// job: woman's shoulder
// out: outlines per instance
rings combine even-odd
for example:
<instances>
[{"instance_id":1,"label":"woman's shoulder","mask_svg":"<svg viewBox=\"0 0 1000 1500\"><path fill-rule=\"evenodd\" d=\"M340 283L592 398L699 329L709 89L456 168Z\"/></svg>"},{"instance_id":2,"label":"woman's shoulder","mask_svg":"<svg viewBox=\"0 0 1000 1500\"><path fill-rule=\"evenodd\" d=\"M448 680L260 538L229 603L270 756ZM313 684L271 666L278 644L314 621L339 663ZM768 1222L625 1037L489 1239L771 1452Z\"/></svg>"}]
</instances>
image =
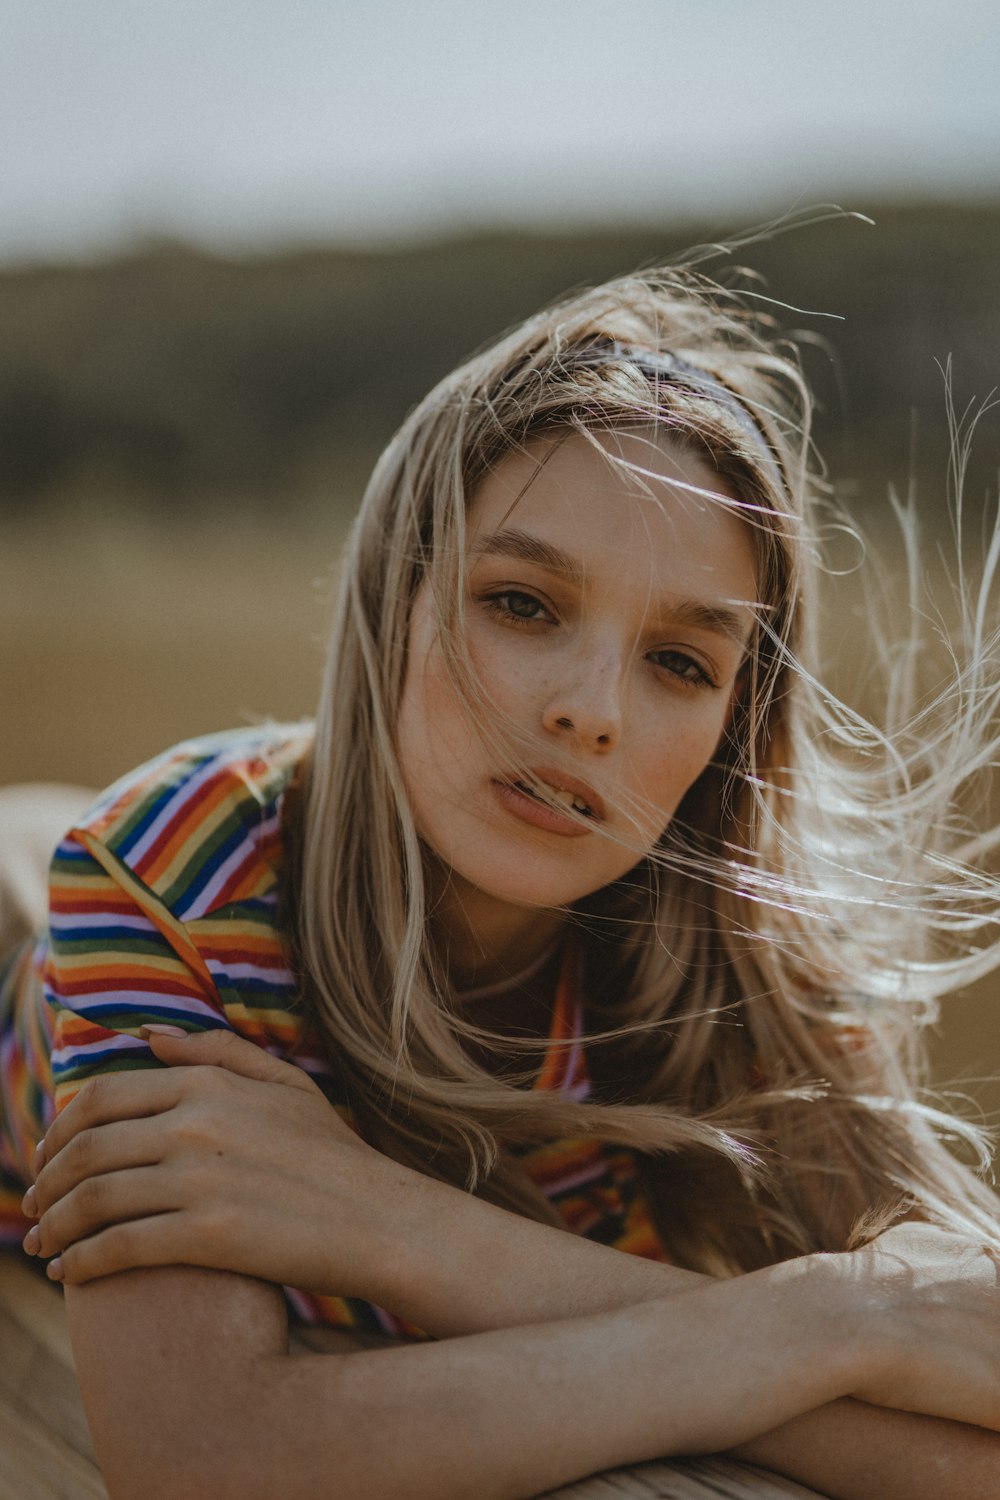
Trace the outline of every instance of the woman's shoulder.
<instances>
[{"instance_id":1,"label":"woman's shoulder","mask_svg":"<svg viewBox=\"0 0 1000 1500\"><path fill-rule=\"evenodd\" d=\"M204 911L207 901L233 900L242 873L244 883L251 865L259 873L276 869L281 859L281 812L284 799L312 745L312 723L246 727L184 741L116 781L73 826L67 841L70 853L82 844L105 865L108 859L129 872L172 909L190 908L193 900Z\"/></svg>"}]
</instances>

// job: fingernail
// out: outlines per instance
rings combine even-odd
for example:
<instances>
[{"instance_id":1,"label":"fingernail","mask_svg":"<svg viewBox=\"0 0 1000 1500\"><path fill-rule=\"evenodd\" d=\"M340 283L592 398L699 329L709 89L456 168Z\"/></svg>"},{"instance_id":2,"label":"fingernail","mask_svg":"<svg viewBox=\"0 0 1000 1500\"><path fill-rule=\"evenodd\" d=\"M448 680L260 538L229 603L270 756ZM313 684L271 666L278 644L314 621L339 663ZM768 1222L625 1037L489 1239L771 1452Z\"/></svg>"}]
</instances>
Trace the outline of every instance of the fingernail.
<instances>
[{"instance_id":1,"label":"fingernail","mask_svg":"<svg viewBox=\"0 0 1000 1500\"><path fill-rule=\"evenodd\" d=\"M33 1163L33 1167L36 1177L41 1168L45 1165L46 1155L44 1138L37 1143L34 1154Z\"/></svg>"},{"instance_id":2,"label":"fingernail","mask_svg":"<svg viewBox=\"0 0 1000 1500\"><path fill-rule=\"evenodd\" d=\"M63 1280L63 1269L61 1257L56 1257L47 1264L47 1274L50 1279L57 1281Z\"/></svg>"},{"instance_id":3,"label":"fingernail","mask_svg":"<svg viewBox=\"0 0 1000 1500\"><path fill-rule=\"evenodd\" d=\"M155 1023L150 1023L139 1028L140 1034L143 1038L147 1038L151 1034L185 1038L190 1034L181 1028L167 1024Z\"/></svg>"},{"instance_id":4,"label":"fingernail","mask_svg":"<svg viewBox=\"0 0 1000 1500\"><path fill-rule=\"evenodd\" d=\"M26 1234L22 1243L22 1247L27 1254L34 1255L38 1253L40 1245L40 1232L37 1225L33 1225Z\"/></svg>"},{"instance_id":5,"label":"fingernail","mask_svg":"<svg viewBox=\"0 0 1000 1500\"><path fill-rule=\"evenodd\" d=\"M36 1196L34 1186L28 1188L22 1200L21 1207L22 1213L29 1217L36 1218L38 1213Z\"/></svg>"}]
</instances>

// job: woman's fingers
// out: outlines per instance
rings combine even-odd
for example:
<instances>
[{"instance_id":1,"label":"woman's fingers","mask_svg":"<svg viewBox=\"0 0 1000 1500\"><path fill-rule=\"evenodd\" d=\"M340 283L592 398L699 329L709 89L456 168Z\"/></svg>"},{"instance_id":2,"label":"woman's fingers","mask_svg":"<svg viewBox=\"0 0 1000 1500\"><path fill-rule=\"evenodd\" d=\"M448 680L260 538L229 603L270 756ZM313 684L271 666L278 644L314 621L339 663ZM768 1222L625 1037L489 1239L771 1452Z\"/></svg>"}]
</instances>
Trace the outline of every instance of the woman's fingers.
<instances>
[{"instance_id":1,"label":"woman's fingers","mask_svg":"<svg viewBox=\"0 0 1000 1500\"><path fill-rule=\"evenodd\" d=\"M121 1271L148 1266L202 1263L192 1257L190 1228L182 1229L187 1216L179 1212L165 1212L152 1217L114 1224L66 1247L48 1269L51 1278L70 1284L80 1284Z\"/></svg>"},{"instance_id":2,"label":"woman's fingers","mask_svg":"<svg viewBox=\"0 0 1000 1500\"><path fill-rule=\"evenodd\" d=\"M26 1237L25 1248L28 1252L50 1257L65 1251L67 1247L110 1226L179 1209L183 1195L172 1174L160 1168L153 1171L141 1166L86 1178L49 1207Z\"/></svg>"},{"instance_id":3,"label":"woman's fingers","mask_svg":"<svg viewBox=\"0 0 1000 1500\"><path fill-rule=\"evenodd\" d=\"M181 1263L236 1270L293 1285L339 1285L329 1268L331 1224L323 1203L335 1178L347 1217L360 1234L356 1202L359 1176L369 1176L358 1154L370 1152L307 1075L225 1030L181 1037L151 1032L149 1042L164 1067L131 1071L89 1081L52 1126L43 1145L43 1160L25 1210L39 1217L25 1244L29 1252L61 1259L54 1276L80 1281L136 1266Z\"/></svg>"},{"instance_id":4,"label":"woman's fingers","mask_svg":"<svg viewBox=\"0 0 1000 1500\"><path fill-rule=\"evenodd\" d=\"M156 1058L170 1067L156 1070L142 1069L91 1078L52 1124L40 1146L37 1169L54 1158L80 1132L109 1122L158 1115L175 1107L193 1083L191 1072L213 1066L254 1081L277 1083L323 1097L317 1087L302 1069L271 1056L259 1047L227 1029L219 1028L178 1037L148 1031L146 1038ZM208 1080L199 1078L196 1087L204 1087Z\"/></svg>"},{"instance_id":5,"label":"woman's fingers","mask_svg":"<svg viewBox=\"0 0 1000 1500\"><path fill-rule=\"evenodd\" d=\"M24 1211L38 1218L87 1178L158 1162L163 1158L165 1141L161 1120L151 1117L138 1120L127 1119L81 1130L40 1171L24 1205Z\"/></svg>"},{"instance_id":6,"label":"woman's fingers","mask_svg":"<svg viewBox=\"0 0 1000 1500\"><path fill-rule=\"evenodd\" d=\"M174 1071L164 1069L139 1070L103 1075L90 1079L51 1124L41 1144L45 1164L51 1162L79 1132L115 1121L140 1119L160 1114L174 1107L182 1095L182 1077Z\"/></svg>"},{"instance_id":7,"label":"woman's fingers","mask_svg":"<svg viewBox=\"0 0 1000 1500\"><path fill-rule=\"evenodd\" d=\"M143 1027L140 1031L159 1060L172 1065L208 1065L221 1067L247 1078L268 1082L280 1083L312 1092L316 1087L301 1068L275 1058L260 1047L228 1029L218 1028L178 1036L157 1031L151 1027Z\"/></svg>"},{"instance_id":8,"label":"woman's fingers","mask_svg":"<svg viewBox=\"0 0 1000 1500\"><path fill-rule=\"evenodd\" d=\"M244 1270L246 1275L263 1274L263 1279L272 1279L266 1267L261 1274L252 1266L242 1267L234 1263L231 1244L225 1233L218 1230L211 1214L196 1214L182 1208L114 1223L68 1245L48 1268L51 1278L70 1284L80 1284L119 1272L142 1267L183 1264L221 1270Z\"/></svg>"}]
</instances>

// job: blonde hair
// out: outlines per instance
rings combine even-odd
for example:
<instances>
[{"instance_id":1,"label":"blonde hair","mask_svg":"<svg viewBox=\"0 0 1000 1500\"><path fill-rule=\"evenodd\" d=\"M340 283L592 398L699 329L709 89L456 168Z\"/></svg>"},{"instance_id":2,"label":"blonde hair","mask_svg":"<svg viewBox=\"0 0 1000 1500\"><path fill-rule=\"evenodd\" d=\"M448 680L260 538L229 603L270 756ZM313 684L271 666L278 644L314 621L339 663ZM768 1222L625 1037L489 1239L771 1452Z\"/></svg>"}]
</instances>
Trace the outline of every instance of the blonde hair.
<instances>
[{"instance_id":1,"label":"blonde hair","mask_svg":"<svg viewBox=\"0 0 1000 1500\"><path fill-rule=\"evenodd\" d=\"M920 710L910 669L894 672L890 724L876 729L827 693L815 675L817 485L810 475L809 396L794 359L744 303L692 271L675 267L613 281L558 302L446 377L409 416L375 467L347 552L312 756L304 784L294 883L295 941L307 1002L367 1137L393 1156L545 1221L556 1215L501 1145L587 1135L637 1148L663 1236L676 1259L701 1269L743 1269L801 1251L839 1248L911 1208L939 1221L996 1238L994 1199L939 1141L956 1136L986 1160L974 1128L919 1100L919 1033L942 993L998 960L989 929L1000 907L996 882L972 869L963 842L955 795L966 774L990 763L990 647L981 610L968 617L971 655L935 708ZM571 915L584 950L593 1050L631 1080L627 1102L608 1088L582 1103L493 1076L469 1056L469 1036L427 932L427 863L409 807L395 745L413 594L427 579L446 660L469 712L484 734L512 737L512 726L495 723L463 648L462 587L466 504L483 477L542 433L598 434L627 427L665 437L703 457L726 483L757 547L759 615L740 704L723 750L687 796L660 843L622 882L578 904Z\"/></svg>"}]
</instances>

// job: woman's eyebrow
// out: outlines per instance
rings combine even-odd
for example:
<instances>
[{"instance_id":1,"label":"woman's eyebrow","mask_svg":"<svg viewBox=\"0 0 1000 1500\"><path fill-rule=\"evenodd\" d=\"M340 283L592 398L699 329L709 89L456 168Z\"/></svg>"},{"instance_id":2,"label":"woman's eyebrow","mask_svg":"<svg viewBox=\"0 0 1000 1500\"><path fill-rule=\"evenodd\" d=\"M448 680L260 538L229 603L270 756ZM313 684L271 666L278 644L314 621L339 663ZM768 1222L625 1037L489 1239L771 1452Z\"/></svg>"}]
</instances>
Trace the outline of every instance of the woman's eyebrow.
<instances>
[{"instance_id":1,"label":"woman's eyebrow","mask_svg":"<svg viewBox=\"0 0 1000 1500\"><path fill-rule=\"evenodd\" d=\"M472 547L471 554L473 558L484 556L501 556L536 564L572 582L579 583L583 580L583 571L579 564L564 550L516 528L507 528L479 538Z\"/></svg>"},{"instance_id":2,"label":"woman's eyebrow","mask_svg":"<svg viewBox=\"0 0 1000 1500\"><path fill-rule=\"evenodd\" d=\"M754 615L749 605L745 611L695 600L678 600L664 606L661 617L674 623L690 625L729 638L742 649L746 649L749 643L754 621Z\"/></svg>"}]
</instances>

